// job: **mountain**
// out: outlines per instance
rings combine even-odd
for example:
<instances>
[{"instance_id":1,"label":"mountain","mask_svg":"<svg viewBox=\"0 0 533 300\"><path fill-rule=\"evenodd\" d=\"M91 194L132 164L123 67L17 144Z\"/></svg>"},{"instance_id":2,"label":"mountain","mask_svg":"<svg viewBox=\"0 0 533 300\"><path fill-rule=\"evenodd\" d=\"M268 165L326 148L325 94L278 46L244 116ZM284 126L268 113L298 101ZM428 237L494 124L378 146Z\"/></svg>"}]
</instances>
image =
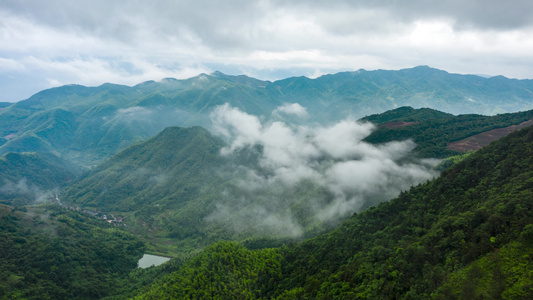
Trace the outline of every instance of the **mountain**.
<instances>
[{"instance_id":1,"label":"mountain","mask_svg":"<svg viewBox=\"0 0 533 300\"><path fill-rule=\"evenodd\" d=\"M486 116L475 114L468 114L456 116L428 109L414 109L410 107L403 107L380 114L372 115L361 119L378 125L378 129L363 140L375 144L407 139L412 139L416 144L414 151L419 157L430 158L446 158L463 152L448 145L476 135L490 132L494 130L504 130L506 134L512 132L514 127L518 126L522 123L533 121L533 110L515 113ZM500 134L486 140L485 145L506 135ZM514 126L507 130L502 129L510 126Z\"/></svg>"},{"instance_id":2,"label":"mountain","mask_svg":"<svg viewBox=\"0 0 533 300\"><path fill-rule=\"evenodd\" d=\"M476 152L434 180L414 187L392 200L353 216L336 229L296 245L275 249L250 250L235 244L220 243L209 248L183 265L180 269L151 286L150 290L139 295L137 299L156 299L217 297L263 299L394 299L405 298L428 299L502 298L509 299L529 299L533 294L533 201L533 126L512 134Z\"/></svg>"},{"instance_id":3,"label":"mountain","mask_svg":"<svg viewBox=\"0 0 533 300\"><path fill-rule=\"evenodd\" d=\"M347 161L324 156L303 165L315 165L312 177L299 181L293 185L281 181L276 184L277 173L302 172L301 168L272 170L265 163L265 145L242 149L230 155L221 154L229 145L201 127L169 127L154 137L129 147L87 173L63 191L61 198L65 203L97 211L125 215L130 219L129 229L155 244L161 252L176 255L204 247L216 241L224 239L247 241L248 245L277 245L286 239L295 239L313 236L339 223L351 214L390 199L409 186L431 178L432 171L418 158L447 157L460 154L445 147L451 141L499 126L504 127L533 118L533 111L493 116L467 115L455 116L433 110L404 107L377 115L372 115L361 121L375 121L379 127L365 139L373 144L364 147L381 154L380 159L390 161L386 168L392 168L396 173L379 172L378 182L351 183L346 191L338 189L344 183L344 166L350 166L380 170L381 166L366 158L351 158ZM396 145L405 139L411 139L418 143L412 156L404 153ZM397 128L379 126L402 120L413 124ZM411 174L425 174L418 179L410 178Z\"/></svg>"},{"instance_id":4,"label":"mountain","mask_svg":"<svg viewBox=\"0 0 533 300\"><path fill-rule=\"evenodd\" d=\"M533 127L514 132L472 153L451 159L452 166L432 181L434 160L425 159L461 154L448 148L449 144L498 129L521 127L533 118L532 111L485 116L474 114L457 115L416 106L432 94L423 89L438 90L440 105L459 105L458 98L443 96L466 90L479 77L455 75L425 67L404 70L342 73L312 79L301 77L272 82L216 73L183 80L167 79L131 87L107 84L94 88L72 85L44 91L25 101L0 109L1 137L0 179L9 184L40 192L63 186L56 202L121 217L127 226L119 227L59 205L22 205L35 202L35 194L4 194L0 208L0 242L3 259L0 264L0 298L124 298L136 296L141 299L186 298L366 298L376 299L407 298L496 298L529 299L533 293L532 263ZM213 107L228 102L241 110L228 110L239 117L231 121L256 123L250 135L239 135L233 142L228 137L235 128L218 128L224 139L199 126L175 127L175 123L207 124ZM518 105L527 105L529 82L492 77L493 93ZM310 117L303 124L290 125L272 114L281 104L297 102L305 106ZM165 266L144 270L135 270L135 262L145 250L177 257ZM364 111L365 105L378 111L391 105L394 109L355 121L332 122ZM71 162L94 167L81 176ZM393 107L406 99L413 102L412 107Z\"/></svg>"},{"instance_id":5,"label":"mountain","mask_svg":"<svg viewBox=\"0 0 533 300\"><path fill-rule=\"evenodd\" d=\"M296 77L270 82L243 76L231 76L216 72L210 75L204 74L185 80L165 79L159 82L149 81L132 87L107 83L97 87L69 85L42 91L25 100L0 109L0 154L11 152L49 152L78 164L90 167L94 166L135 142L147 139L169 126L208 126L210 122L209 115L216 106L227 103L247 113L268 117L279 106L286 103L298 103L306 108L313 122L335 121L348 117L357 118L403 106L418 108L426 107L455 114L468 113L496 114L514 112L533 108L533 81L508 79L504 77L485 78L480 76L452 74L424 66L391 72L386 70L346 72L324 76L314 79Z\"/></svg>"},{"instance_id":6,"label":"mountain","mask_svg":"<svg viewBox=\"0 0 533 300\"><path fill-rule=\"evenodd\" d=\"M255 194L242 186L251 170L260 170L258 163L260 149L247 149L232 155L221 155L221 149L227 145L202 127L169 127L150 139L129 147L87 173L63 191L60 199L66 204L103 212L123 215L128 218L128 229L155 244L160 252L172 255L180 255L206 246L216 241L227 239L238 240L254 243L278 244L293 233L284 231L290 227L289 220L263 220L270 223L254 222L250 219L257 215L261 204L271 208L271 195ZM280 188L277 196L288 200L279 203L274 209L278 211L292 210L309 234L328 224L323 221L319 221L314 213L310 213L308 205L313 197L327 194L324 188L304 182L295 189ZM264 215L270 212L261 211ZM223 205L237 205L232 207Z\"/></svg>"},{"instance_id":7,"label":"mountain","mask_svg":"<svg viewBox=\"0 0 533 300\"><path fill-rule=\"evenodd\" d=\"M61 196L63 201L70 204L108 213L119 213L127 215L129 222L128 226L135 232L161 244L161 239L171 239L178 242L171 247L182 246L180 251L185 251L184 247L190 247L192 239L194 246L205 245L201 238L207 239L207 230L203 221L207 212L213 209L214 203L222 189L220 186L226 179L218 174L223 164L219 152L223 145L222 141L215 137L205 129L198 127L185 128L169 127L147 141L131 146L92 170L70 186ZM174 248L166 251L174 252Z\"/></svg>"},{"instance_id":8,"label":"mountain","mask_svg":"<svg viewBox=\"0 0 533 300\"><path fill-rule=\"evenodd\" d=\"M84 166L93 166L135 142L151 137L167 127L171 126L193 124L206 124L210 110L215 106L228 102L254 113L262 113L273 110L279 103L273 102L265 89L247 85L246 80L240 80L201 75L187 80L166 79L159 82L146 82L133 87L105 84L98 87L86 87L75 85L64 86L40 92L28 99L14 104L0 111L0 153L29 151L50 152Z\"/></svg>"},{"instance_id":9,"label":"mountain","mask_svg":"<svg viewBox=\"0 0 533 300\"><path fill-rule=\"evenodd\" d=\"M75 180L84 171L79 167L69 162L47 153L16 153L10 152L0 157L0 202L16 206L36 203L45 201L57 194L59 190Z\"/></svg>"}]
</instances>

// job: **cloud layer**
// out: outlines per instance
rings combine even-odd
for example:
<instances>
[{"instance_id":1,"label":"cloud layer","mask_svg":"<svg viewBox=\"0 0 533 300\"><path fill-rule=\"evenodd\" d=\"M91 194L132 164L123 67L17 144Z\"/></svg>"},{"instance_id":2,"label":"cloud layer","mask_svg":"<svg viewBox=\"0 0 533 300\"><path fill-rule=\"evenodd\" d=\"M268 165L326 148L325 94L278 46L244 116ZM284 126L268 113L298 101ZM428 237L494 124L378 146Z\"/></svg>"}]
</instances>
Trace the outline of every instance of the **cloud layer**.
<instances>
[{"instance_id":1,"label":"cloud layer","mask_svg":"<svg viewBox=\"0 0 533 300\"><path fill-rule=\"evenodd\" d=\"M419 0L401 1L284 1L275 0L255 1L230 0L219 3L205 0L159 1L146 2L138 1L118 2L97 0L89 2L58 0L39 2L27 0L7 0L0 3L0 100L20 100L44 88L70 83L96 85L106 82L134 84L147 80L158 80L165 77L184 78L216 70L231 74L244 74L264 79L275 79L295 75L318 76L324 73L344 70L371 69L396 69L421 65L428 65L457 73L502 74L510 77L533 78L533 33L532 1L518 0L512 2L472 0L431 2Z\"/></svg>"},{"instance_id":2,"label":"cloud layer","mask_svg":"<svg viewBox=\"0 0 533 300\"><path fill-rule=\"evenodd\" d=\"M239 180L235 183L234 190L226 192L219 203L218 210L210 217L215 220L230 220L236 230L266 232L294 236L306 231L306 223L336 220L368 207L390 199L411 186L436 176L430 161L415 161L408 159L408 154L415 146L412 141L401 141L378 145L372 145L361 141L375 129L371 123L360 123L350 120L345 120L326 127L318 126L296 126L278 121L269 121L263 122L256 116L247 114L226 104L215 109L212 115L213 131L226 139L229 145L221 150L221 154L227 156L249 150L258 154L257 167L239 166L237 170Z\"/></svg>"}]
</instances>

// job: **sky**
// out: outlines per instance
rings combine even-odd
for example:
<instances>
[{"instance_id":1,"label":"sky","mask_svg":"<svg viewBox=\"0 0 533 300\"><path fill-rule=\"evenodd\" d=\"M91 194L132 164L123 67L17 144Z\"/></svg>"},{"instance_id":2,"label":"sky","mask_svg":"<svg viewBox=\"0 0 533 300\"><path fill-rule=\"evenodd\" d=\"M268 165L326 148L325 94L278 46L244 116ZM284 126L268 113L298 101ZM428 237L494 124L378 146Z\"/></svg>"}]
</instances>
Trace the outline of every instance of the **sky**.
<instances>
[{"instance_id":1,"label":"sky","mask_svg":"<svg viewBox=\"0 0 533 300\"><path fill-rule=\"evenodd\" d=\"M43 89L69 84L96 86L106 82L133 85L149 80L160 80L167 77L182 79L216 71L234 75L242 74L265 80L274 80L295 76L317 77L324 74L346 71L383 69L394 70L423 65L461 74L498 75L520 79L533 78L533 0L454 0L442 1L420 0L347 0L343 1L287 0L234 0L218 1L196 0L120 0L84 0L0 0L0 101L14 102L25 99Z\"/></svg>"}]
</instances>

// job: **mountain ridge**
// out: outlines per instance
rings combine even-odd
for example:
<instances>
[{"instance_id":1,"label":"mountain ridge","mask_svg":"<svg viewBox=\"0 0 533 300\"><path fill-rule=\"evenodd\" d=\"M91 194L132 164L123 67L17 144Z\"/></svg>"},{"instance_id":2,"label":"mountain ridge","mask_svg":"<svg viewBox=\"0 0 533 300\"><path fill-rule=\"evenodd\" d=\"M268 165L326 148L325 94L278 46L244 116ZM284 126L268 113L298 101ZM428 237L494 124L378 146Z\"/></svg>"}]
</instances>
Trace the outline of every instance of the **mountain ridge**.
<instances>
[{"instance_id":1,"label":"mountain ridge","mask_svg":"<svg viewBox=\"0 0 533 300\"><path fill-rule=\"evenodd\" d=\"M533 108L533 80L513 80L502 77L485 78L473 75L460 75L422 66L398 71L385 70L345 72L327 75L312 79L305 77L293 77L270 82L242 75L236 76L216 72L181 80L167 78L160 81L148 81L131 86L107 83L96 87L69 85L45 90L0 110L0 154L12 151L47 151L84 166L92 167L131 144L152 136L169 126L208 126L211 120L209 116L213 109L226 103L247 113L267 117L277 108L285 104L300 103L316 123L326 123L346 118L356 118L404 106L419 108L425 107L451 113L481 113L491 115L498 113L519 111Z\"/></svg>"}]
</instances>

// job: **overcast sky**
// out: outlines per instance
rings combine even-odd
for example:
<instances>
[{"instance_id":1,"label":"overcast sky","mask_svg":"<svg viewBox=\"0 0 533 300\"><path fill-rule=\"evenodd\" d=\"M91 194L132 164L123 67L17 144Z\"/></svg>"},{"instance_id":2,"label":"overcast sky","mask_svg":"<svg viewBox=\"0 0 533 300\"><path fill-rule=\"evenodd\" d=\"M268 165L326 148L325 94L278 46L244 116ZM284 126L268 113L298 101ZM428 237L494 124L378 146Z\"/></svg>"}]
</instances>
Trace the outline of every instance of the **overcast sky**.
<instances>
[{"instance_id":1,"label":"overcast sky","mask_svg":"<svg viewBox=\"0 0 533 300\"><path fill-rule=\"evenodd\" d=\"M223 1L191 0L146 1L138 0L83 0L0 0L0 101L16 101L24 99L43 89L71 83L93 86L108 82L132 85L148 80L159 80L166 77L185 78L218 70L228 74L243 74L262 79L272 80L302 75L314 78L323 74L349 70L398 69L426 65L455 73L502 75L513 78L533 78L533 1L529 0L407 0L329 1L300 0L229 0Z\"/></svg>"}]
</instances>

